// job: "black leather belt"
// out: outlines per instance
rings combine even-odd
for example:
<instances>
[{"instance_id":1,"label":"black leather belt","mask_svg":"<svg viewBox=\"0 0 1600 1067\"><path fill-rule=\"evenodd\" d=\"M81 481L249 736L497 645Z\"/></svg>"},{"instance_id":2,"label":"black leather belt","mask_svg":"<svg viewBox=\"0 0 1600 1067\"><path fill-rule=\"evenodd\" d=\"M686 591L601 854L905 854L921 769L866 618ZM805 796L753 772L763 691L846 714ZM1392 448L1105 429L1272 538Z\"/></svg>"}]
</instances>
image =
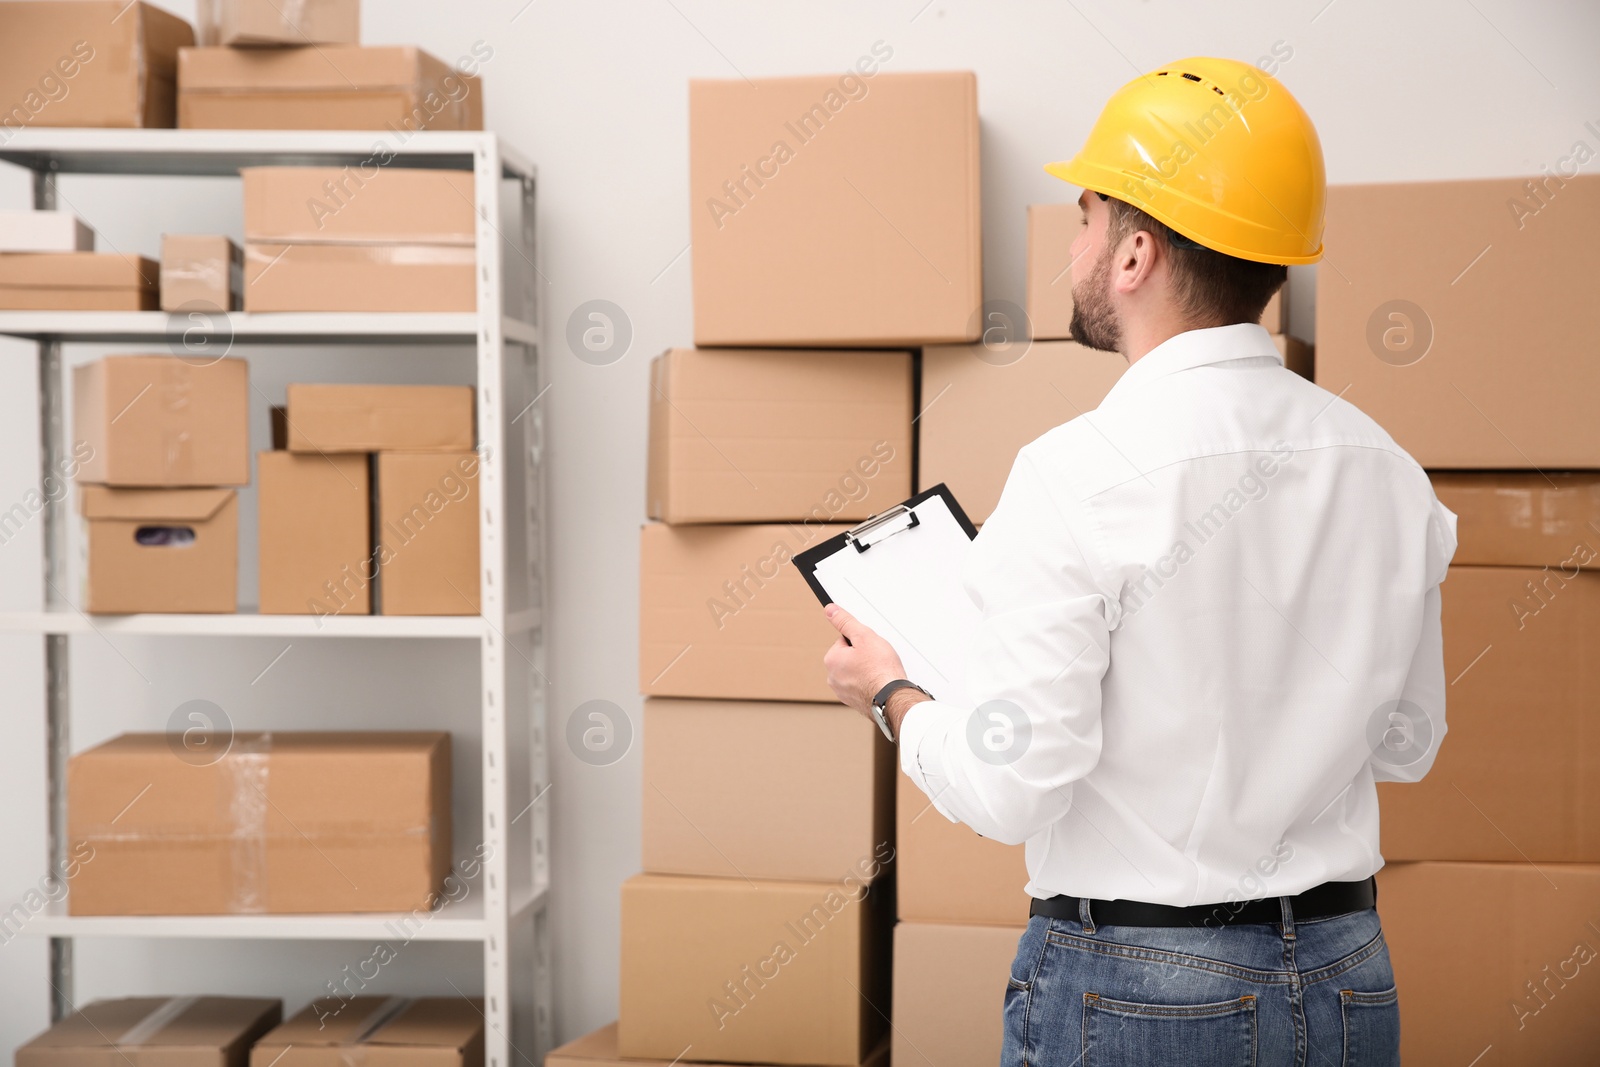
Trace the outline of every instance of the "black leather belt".
<instances>
[{"instance_id":1,"label":"black leather belt","mask_svg":"<svg viewBox=\"0 0 1600 1067\"><path fill-rule=\"evenodd\" d=\"M1294 920L1301 921L1331 917L1376 907L1376 886L1373 878L1355 882L1325 882L1294 896L1181 907L1117 899L1088 901L1091 919L1097 925L1147 927L1218 927L1239 924L1281 923L1283 917L1280 900L1288 899ZM1081 917L1081 897L1056 896L1033 900L1029 914L1076 921Z\"/></svg>"}]
</instances>

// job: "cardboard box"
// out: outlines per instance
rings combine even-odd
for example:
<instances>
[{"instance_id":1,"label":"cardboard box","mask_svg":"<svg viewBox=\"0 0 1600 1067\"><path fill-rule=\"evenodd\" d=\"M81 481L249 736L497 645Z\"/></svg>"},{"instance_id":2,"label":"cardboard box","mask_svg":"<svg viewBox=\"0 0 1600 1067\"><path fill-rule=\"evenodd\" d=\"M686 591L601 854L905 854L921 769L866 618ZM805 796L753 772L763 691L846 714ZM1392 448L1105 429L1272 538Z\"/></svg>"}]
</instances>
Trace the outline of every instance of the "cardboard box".
<instances>
[{"instance_id":1,"label":"cardboard box","mask_svg":"<svg viewBox=\"0 0 1600 1067\"><path fill-rule=\"evenodd\" d=\"M292 383L287 386L288 449L297 452L463 452L474 448L474 398L471 386L363 385Z\"/></svg>"},{"instance_id":2,"label":"cardboard box","mask_svg":"<svg viewBox=\"0 0 1600 1067\"><path fill-rule=\"evenodd\" d=\"M1522 862L1501 864L1467 863L1392 863L1378 873L1378 906L1395 973L1401 1012L1402 1058L1407 1067L1460 1067L1474 1061L1511 1067L1588 1067L1600 1046L1600 982L1590 981L1600 950L1600 866L1530 865ZM1466 936L1464 932L1482 928L1494 924L1493 936Z\"/></svg>"},{"instance_id":3,"label":"cardboard box","mask_svg":"<svg viewBox=\"0 0 1600 1067\"><path fill-rule=\"evenodd\" d=\"M622 884L619 1050L627 1058L677 1058L690 1046L699 1059L737 1063L857 1065L874 1049L885 1029L889 990L890 925L887 882L867 888L861 875L843 873L827 882L785 882L640 874ZM875 858L862 857L864 874Z\"/></svg>"},{"instance_id":4,"label":"cardboard box","mask_svg":"<svg viewBox=\"0 0 1600 1067\"><path fill-rule=\"evenodd\" d=\"M83 310L128 311L155 310L158 305L159 266L153 260L113 253L70 252L66 253L16 253L0 255L0 310Z\"/></svg>"},{"instance_id":5,"label":"cardboard box","mask_svg":"<svg viewBox=\"0 0 1600 1067\"><path fill-rule=\"evenodd\" d=\"M4 31L0 38L0 131L29 126L60 127L174 127L177 50L194 43L193 29L187 22L151 4L124 0L78 0L71 2L9 2L4 9Z\"/></svg>"},{"instance_id":6,"label":"cardboard box","mask_svg":"<svg viewBox=\"0 0 1600 1067\"><path fill-rule=\"evenodd\" d=\"M277 0L196 0L199 43L208 46L222 45L240 47L360 44L360 0L298 0L287 4Z\"/></svg>"},{"instance_id":7,"label":"cardboard box","mask_svg":"<svg viewBox=\"0 0 1600 1067\"><path fill-rule=\"evenodd\" d=\"M911 496L913 385L910 353L672 349L652 361L647 509L649 516L669 523L779 521L812 518L862 520Z\"/></svg>"},{"instance_id":8,"label":"cardboard box","mask_svg":"<svg viewBox=\"0 0 1600 1067\"><path fill-rule=\"evenodd\" d=\"M1272 337L1273 342L1288 369L1309 380L1314 380L1314 347L1292 335L1276 333Z\"/></svg>"},{"instance_id":9,"label":"cardboard box","mask_svg":"<svg viewBox=\"0 0 1600 1067\"><path fill-rule=\"evenodd\" d=\"M838 704L649 699L645 702L642 837L642 862L646 872L760 879L828 880L880 845L893 842L893 750L875 726L853 710Z\"/></svg>"},{"instance_id":10,"label":"cardboard box","mask_svg":"<svg viewBox=\"0 0 1600 1067\"><path fill-rule=\"evenodd\" d=\"M1600 669L1592 652L1600 643L1600 572L1575 570L1452 566L1442 589L1448 729L1431 772L1419 783L1380 784L1381 848L1388 859L1495 860L1509 862L1600 862L1600 739L1595 730L1595 711L1600 705Z\"/></svg>"},{"instance_id":11,"label":"cardboard box","mask_svg":"<svg viewBox=\"0 0 1600 1067\"><path fill-rule=\"evenodd\" d=\"M1600 468L1600 420L1594 419L1591 399L1600 388L1600 363L1587 356L1593 344L1592 295L1585 250L1600 243L1600 176L1578 176L1330 187L1327 194L1326 261L1339 266L1317 286L1317 382L1370 414L1425 467L1453 469Z\"/></svg>"},{"instance_id":12,"label":"cardboard box","mask_svg":"<svg viewBox=\"0 0 1600 1067\"><path fill-rule=\"evenodd\" d=\"M1430 476L1437 498L1457 516L1458 547L1452 562L1457 565L1553 567L1569 573L1574 567L1591 568L1600 565L1600 474L1589 472L1431 472Z\"/></svg>"},{"instance_id":13,"label":"cardboard box","mask_svg":"<svg viewBox=\"0 0 1600 1067\"><path fill-rule=\"evenodd\" d=\"M225 236L163 234L160 273L160 293L161 309L170 312L193 311L230 311L239 309L239 296L242 286L242 252L236 244Z\"/></svg>"},{"instance_id":14,"label":"cardboard box","mask_svg":"<svg viewBox=\"0 0 1600 1067\"><path fill-rule=\"evenodd\" d=\"M276 244L246 242L244 307L247 312L472 312L476 310L475 250L470 247L406 244L402 245Z\"/></svg>"},{"instance_id":15,"label":"cardboard box","mask_svg":"<svg viewBox=\"0 0 1600 1067\"><path fill-rule=\"evenodd\" d=\"M238 513L235 489L117 489L94 485L81 486L80 512L85 522L86 562L83 610L89 613L232 613L237 611Z\"/></svg>"},{"instance_id":16,"label":"cardboard box","mask_svg":"<svg viewBox=\"0 0 1600 1067\"><path fill-rule=\"evenodd\" d=\"M450 735L442 732L240 733L212 739L218 752L179 734L125 734L72 757L67 770L68 836L73 849L93 856L81 864L67 898L72 915L170 915L427 911L439 901L451 854Z\"/></svg>"},{"instance_id":17,"label":"cardboard box","mask_svg":"<svg viewBox=\"0 0 1600 1067\"><path fill-rule=\"evenodd\" d=\"M881 44L841 76L690 81L690 190L695 340L700 345L897 347L978 339L982 296L979 143L976 76L968 72L878 73L877 66L893 51Z\"/></svg>"},{"instance_id":18,"label":"cardboard box","mask_svg":"<svg viewBox=\"0 0 1600 1067\"><path fill-rule=\"evenodd\" d=\"M1027 923L1031 899L1025 891L1029 878L1022 846L1007 845L979 835L966 825L951 822L933 807L925 794L903 773L897 772L896 824L898 917L902 920L945 923L1021 925Z\"/></svg>"},{"instance_id":19,"label":"cardboard box","mask_svg":"<svg viewBox=\"0 0 1600 1067\"><path fill-rule=\"evenodd\" d=\"M998 366L983 345L933 346L924 349L921 366L919 433L919 488L946 483L973 522L982 523L995 508L1019 449L1051 429L1097 407L1128 365L1119 354L1098 352L1070 342L1034 342L1016 362Z\"/></svg>"},{"instance_id":20,"label":"cardboard box","mask_svg":"<svg viewBox=\"0 0 1600 1067\"><path fill-rule=\"evenodd\" d=\"M480 612L478 458L476 452L438 453L384 452L376 456L377 486L377 551L379 580L377 613L388 615L474 615Z\"/></svg>"},{"instance_id":21,"label":"cardboard box","mask_svg":"<svg viewBox=\"0 0 1600 1067\"><path fill-rule=\"evenodd\" d=\"M476 238L473 173L466 171L409 169L368 164L342 167L253 167L240 170L244 199L244 234L247 241L276 244L325 243L392 244L396 243L474 246Z\"/></svg>"},{"instance_id":22,"label":"cardboard box","mask_svg":"<svg viewBox=\"0 0 1600 1067\"><path fill-rule=\"evenodd\" d=\"M646 523L641 532L640 593L640 688L648 696L835 702L820 660L837 636L817 599L790 561L796 553L848 528L845 524L670 526Z\"/></svg>"},{"instance_id":23,"label":"cardboard box","mask_svg":"<svg viewBox=\"0 0 1600 1067\"><path fill-rule=\"evenodd\" d=\"M0 210L0 253L54 253L93 252L95 245L95 232L72 212L51 210Z\"/></svg>"},{"instance_id":24,"label":"cardboard box","mask_svg":"<svg viewBox=\"0 0 1600 1067\"><path fill-rule=\"evenodd\" d=\"M894 950L893 1031L891 1061L899 1067L974 1067L999 1063L1003 1037L1003 999L1024 926L983 926L902 922L895 927Z\"/></svg>"},{"instance_id":25,"label":"cardboard box","mask_svg":"<svg viewBox=\"0 0 1600 1067\"><path fill-rule=\"evenodd\" d=\"M1075 202L1032 204L1027 209L1026 311L1031 325L1031 336L1036 340L1069 340L1073 306L1072 291L1073 278L1070 248L1083 227L1081 211ZM1260 322L1272 335L1287 333L1287 319L1284 308L1285 286L1269 300Z\"/></svg>"},{"instance_id":26,"label":"cardboard box","mask_svg":"<svg viewBox=\"0 0 1600 1067\"><path fill-rule=\"evenodd\" d=\"M204 996L162 997L158 996L101 1000L85 1005L15 1050L14 1067L97 1067L113 1063L134 1067L164 1067L181 1064L185 1067L245 1067L254 1041L280 1022L283 1003L277 999Z\"/></svg>"},{"instance_id":27,"label":"cardboard box","mask_svg":"<svg viewBox=\"0 0 1600 1067\"><path fill-rule=\"evenodd\" d=\"M545 1056L544 1067L672 1067L673 1062L664 1058L657 1060L624 1059L618 1050L617 1024L613 1022L551 1051ZM861 1067L889 1067L889 1041L885 1038L862 1062Z\"/></svg>"},{"instance_id":28,"label":"cardboard box","mask_svg":"<svg viewBox=\"0 0 1600 1067\"><path fill-rule=\"evenodd\" d=\"M363 454L313 454L272 451L258 454L258 524L260 613L265 614L363 615L371 613L371 587L376 576L371 533L369 458Z\"/></svg>"},{"instance_id":29,"label":"cardboard box","mask_svg":"<svg viewBox=\"0 0 1600 1067\"><path fill-rule=\"evenodd\" d=\"M183 48L178 56L178 126L193 129L382 130L467 130L472 111L465 104L465 87L447 64L416 47L365 47L332 45L313 48Z\"/></svg>"},{"instance_id":30,"label":"cardboard box","mask_svg":"<svg viewBox=\"0 0 1600 1067\"><path fill-rule=\"evenodd\" d=\"M88 484L159 487L243 485L249 481L248 424L249 397L248 364L240 359L222 359L204 364L172 356L110 356L73 368L73 437L90 453L82 458L77 481Z\"/></svg>"},{"instance_id":31,"label":"cardboard box","mask_svg":"<svg viewBox=\"0 0 1600 1067\"><path fill-rule=\"evenodd\" d=\"M334 996L317 1000L260 1039L250 1052L250 1067L426 1067L482 1067L485 1059L485 1019L482 1001L459 996L431 997Z\"/></svg>"}]
</instances>

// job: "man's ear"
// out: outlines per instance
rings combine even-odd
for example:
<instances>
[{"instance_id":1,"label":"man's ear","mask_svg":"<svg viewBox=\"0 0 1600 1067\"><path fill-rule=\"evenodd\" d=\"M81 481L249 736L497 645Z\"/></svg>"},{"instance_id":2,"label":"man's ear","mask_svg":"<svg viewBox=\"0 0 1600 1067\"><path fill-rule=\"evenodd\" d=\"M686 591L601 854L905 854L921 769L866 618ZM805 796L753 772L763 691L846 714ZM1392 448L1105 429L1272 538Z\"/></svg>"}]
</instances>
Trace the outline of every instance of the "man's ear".
<instances>
[{"instance_id":1,"label":"man's ear","mask_svg":"<svg viewBox=\"0 0 1600 1067\"><path fill-rule=\"evenodd\" d=\"M1142 230L1133 234L1127 239L1125 253L1118 262L1114 284L1119 292L1130 293L1148 285L1156 270L1160 257L1160 250L1153 235Z\"/></svg>"}]
</instances>

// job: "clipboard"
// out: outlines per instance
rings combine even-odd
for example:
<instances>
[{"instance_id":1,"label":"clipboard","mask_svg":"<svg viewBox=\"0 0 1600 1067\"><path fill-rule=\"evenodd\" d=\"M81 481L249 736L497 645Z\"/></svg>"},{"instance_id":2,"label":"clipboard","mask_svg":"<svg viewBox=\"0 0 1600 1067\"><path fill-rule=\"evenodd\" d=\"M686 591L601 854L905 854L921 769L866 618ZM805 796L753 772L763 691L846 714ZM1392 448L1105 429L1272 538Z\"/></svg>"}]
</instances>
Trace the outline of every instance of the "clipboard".
<instances>
[{"instance_id":1,"label":"clipboard","mask_svg":"<svg viewBox=\"0 0 1600 1067\"><path fill-rule=\"evenodd\" d=\"M977 530L946 485L940 483L793 557L796 566L822 604L837 603L895 647L910 678L939 700L969 705L965 684L966 661L981 614L965 591L961 574Z\"/></svg>"}]
</instances>

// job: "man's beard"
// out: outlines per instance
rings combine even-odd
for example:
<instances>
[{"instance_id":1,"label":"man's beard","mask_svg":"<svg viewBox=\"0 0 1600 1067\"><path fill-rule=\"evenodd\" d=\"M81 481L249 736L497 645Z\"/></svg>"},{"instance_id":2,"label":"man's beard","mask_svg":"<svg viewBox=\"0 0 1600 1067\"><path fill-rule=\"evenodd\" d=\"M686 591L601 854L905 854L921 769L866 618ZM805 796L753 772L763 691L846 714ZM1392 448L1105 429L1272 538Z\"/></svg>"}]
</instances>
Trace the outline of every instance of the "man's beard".
<instances>
[{"instance_id":1,"label":"man's beard","mask_svg":"<svg viewBox=\"0 0 1600 1067\"><path fill-rule=\"evenodd\" d=\"M1072 340L1089 348L1106 352L1119 352L1122 338L1121 323L1110 300L1109 291L1112 249L1107 245L1102 251L1084 283L1073 287L1074 310L1069 328L1069 335Z\"/></svg>"}]
</instances>

